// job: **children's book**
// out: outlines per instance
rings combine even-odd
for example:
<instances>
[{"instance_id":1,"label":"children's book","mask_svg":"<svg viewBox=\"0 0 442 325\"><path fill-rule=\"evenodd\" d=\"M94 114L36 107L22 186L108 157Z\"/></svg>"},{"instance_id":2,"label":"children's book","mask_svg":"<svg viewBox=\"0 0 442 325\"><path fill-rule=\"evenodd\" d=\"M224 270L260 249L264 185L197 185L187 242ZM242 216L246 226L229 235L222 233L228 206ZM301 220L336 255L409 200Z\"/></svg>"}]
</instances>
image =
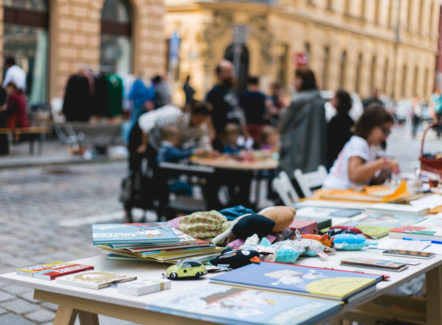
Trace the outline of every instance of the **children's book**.
<instances>
[{"instance_id":1,"label":"children's book","mask_svg":"<svg viewBox=\"0 0 442 325\"><path fill-rule=\"evenodd\" d=\"M370 274L347 271L329 269L278 263L262 262L259 264L251 264L217 276L210 279L214 283L268 290L286 293L324 298L346 302L375 289L375 284L382 280L382 276Z\"/></svg>"},{"instance_id":2,"label":"children's book","mask_svg":"<svg viewBox=\"0 0 442 325\"><path fill-rule=\"evenodd\" d=\"M393 238L403 238L420 239L438 241L442 241L442 213L433 216L429 216L423 220L421 218L421 221L416 223L410 223L407 225L390 230L389 236Z\"/></svg>"},{"instance_id":3,"label":"children's book","mask_svg":"<svg viewBox=\"0 0 442 325\"><path fill-rule=\"evenodd\" d=\"M371 258L365 258L351 257L341 260L341 264L345 265L358 266L362 267L382 269L388 271L394 271L398 272L404 270L409 266L406 264L401 262L395 261L384 260Z\"/></svg>"},{"instance_id":4,"label":"children's book","mask_svg":"<svg viewBox=\"0 0 442 325\"><path fill-rule=\"evenodd\" d=\"M92 225L93 243L94 245L113 244L136 244L147 243L170 242L179 242L179 238L172 229L165 223L138 224L132 223L134 224L96 224Z\"/></svg>"},{"instance_id":5,"label":"children's book","mask_svg":"<svg viewBox=\"0 0 442 325\"><path fill-rule=\"evenodd\" d=\"M423 207L402 204L382 203L377 204L373 204L368 206L365 211L371 213L392 213L404 215L410 215L414 216L418 215L422 216L427 213L427 209Z\"/></svg>"},{"instance_id":6,"label":"children's book","mask_svg":"<svg viewBox=\"0 0 442 325\"><path fill-rule=\"evenodd\" d=\"M137 296L144 295L160 291L166 290L171 288L171 280L162 279L158 280L154 279L138 279L138 280L121 283L117 284L118 292L125 294Z\"/></svg>"},{"instance_id":7,"label":"children's book","mask_svg":"<svg viewBox=\"0 0 442 325\"><path fill-rule=\"evenodd\" d=\"M68 263L59 261L59 262L37 265L26 267L21 268L17 270L16 269L16 274L22 275L29 276L33 277L36 273L44 271L49 270L53 267L57 267L70 265L73 263Z\"/></svg>"},{"instance_id":8,"label":"children's book","mask_svg":"<svg viewBox=\"0 0 442 325\"><path fill-rule=\"evenodd\" d=\"M98 289L110 286L111 283L120 282L124 282L134 280L138 277L137 276L120 274L116 273L101 271L87 271L79 273L65 276L58 279L57 278L57 282L70 285L84 287L94 289Z\"/></svg>"},{"instance_id":9,"label":"children's book","mask_svg":"<svg viewBox=\"0 0 442 325\"><path fill-rule=\"evenodd\" d=\"M315 324L326 317L340 310L342 304L334 301L256 290L211 284L207 284L183 292L173 297L165 297L151 304L150 308L155 311L198 319L216 323L246 325L255 324L290 325L300 325Z\"/></svg>"},{"instance_id":10,"label":"children's book","mask_svg":"<svg viewBox=\"0 0 442 325\"><path fill-rule=\"evenodd\" d=\"M56 266L51 267L50 269L41 271L34 274L34 277L49 280L53 280L59 277L75 273L77 273L89 270L93 270L94 268L93 266L87 265L68 263L67 264L63 264Z\"/></svg>"},{"instance_id":11,"label":"children's book","mask_svg":"<svg viewBox=\"0 0 442 325\"><path fill-rule=\"evenodd\" d=\"M299 230L300 234L313 234L318 232L318 226L316 222L314 221L304 220L295 218L288 228L292 229L293 230Z\"/></svg>"},{"instance_id":12,"label":"children's book","mask_svg":"<svg viewBox=\"0 0 442 325\"><path fill-rule=\"evenodd\" d=\"M422 221L422 217L418 216L404 215L400 215L392 213L368 213L351 219L342 225L355 227L361 230L365 234L375 239L379 239L388 235L390 230L402 226Z\"/></svg>"},{"instance_id":13,"label":"children's book","mask_svg":"<svg viewBox=\"0 0 442 325\"><path fill-rule=\"evenodd\" d=\"M302 219L309 219L303 217L321 217L326 218L324 217L332 218L330 217L349 218L355 216L363 212L363 210L359 209L334 208L328 207L319 207L301 206L296 209L296 217Z\"/></svg>"}]
</instances>

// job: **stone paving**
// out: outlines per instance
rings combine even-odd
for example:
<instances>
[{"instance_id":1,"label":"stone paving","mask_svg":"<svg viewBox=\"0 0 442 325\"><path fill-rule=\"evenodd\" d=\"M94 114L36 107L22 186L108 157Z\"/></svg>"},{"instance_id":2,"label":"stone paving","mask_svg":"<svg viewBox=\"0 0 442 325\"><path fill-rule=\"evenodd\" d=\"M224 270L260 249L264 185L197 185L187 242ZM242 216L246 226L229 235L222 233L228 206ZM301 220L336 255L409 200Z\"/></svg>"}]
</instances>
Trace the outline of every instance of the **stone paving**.
<instances>
[{"instance_id":1,"label":"stone paving","mask_svg":"<svg viewBox=\"0 0 442 325\"><path fill-rule=\"evenodd\" d=\"M0 248L0 273L10 272L20 267L24 266L61 260L71 260L92 256L98 253L91 245L90 216L103 216L110 215L116 218L112 221L121 222L123 214L122 208L118 200L118 194L120 182L126 171L126 162L114 162L103 164L73 165L64 165L27 168L0 169ZM0 283L0 325L15 324L51 324L56 310L55 305L34 300L31 289ZM395 129L390 139L387 154L397 157L403 170L411 172L419 155L420 143L418 139L410 139L408 130L403 127ZM441 151L441 141L430 135L426 145L427 151ZM128 324L127 322L100 316L101 324L117 325ZM64 227L59 224L64 221L73 221L70 227ZM77 224L78 220L86 220Z\"/></svg>"},{"instance_id":2,"label":"stone paving","mask_svg":"<svg viewBox=\"0 0 442 325\"><path fill-rule=\"evenodd\" d=\"M62 260L66 261L96 255L98 251L92 248L90 225L82 225L75 227L62 227L57 223L63 220L78 219L93 215L111 213L115 216L115 211L119 211L123 214L121 206L118 201L119 184L126 171L126 164L122 162L104 164L74 165L3 170L0 171L0 207L0 247L0 273L10 272L23 266ZM32 289L0 283L0 325L11 324L18 325L25 324L51 324L55 314L56 306L34 300ZM128 324L124 322L104 317L100 319L102 324Z\"/></svg>"}]
</instances>

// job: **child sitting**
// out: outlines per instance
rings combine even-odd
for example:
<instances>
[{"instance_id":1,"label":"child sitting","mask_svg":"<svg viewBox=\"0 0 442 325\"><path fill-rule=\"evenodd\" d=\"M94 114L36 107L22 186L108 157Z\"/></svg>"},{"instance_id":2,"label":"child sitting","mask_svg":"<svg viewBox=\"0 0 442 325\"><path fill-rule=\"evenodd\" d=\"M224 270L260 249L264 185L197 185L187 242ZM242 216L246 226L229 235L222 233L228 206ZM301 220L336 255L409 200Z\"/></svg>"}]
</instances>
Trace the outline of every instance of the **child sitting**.
<instances>
[{"instance_id":1,"label":"child sitting","mask_svg":"<svg viewBox=\"0 0 442 325\"><path fill-rule=\"evenodd\" d=\"M186 149L186 150L179 148L181 141L181 134L176 126L168 126L161 129L161 133L162 141L160 149L158 150L157 159L157 163L166 162L172 162L176 163L180 162L194 154L203 154L204 150L199 148L197 149ZM191 185L184 181L175 179L170 179L168 187L170 192L175 193L183 194L188 196L192 196L192 189Z\"/></svg>"},{"instance_id":2,"label":"child sitting","mask_svg":"<svg viewBox=\"0 0 442 325\"><path fill-rule=\"evenodd\" d=\"M273 152L279 151L280 141L280 139L278 131L275 127L269 126L265 126L267 127L264 127L261 134L260 143L260 148L261 150L265 150Z\"/></svg>"},{"instance_id":3,"label":"child sitting","mask_svg":"<svg viewBox=\"0 0 442 325\"><path fill-rule=\"evenodd\" d=\"M389 135L394 121L392 116L381 106L377 104L371 104L365 111L359 119L353 130L354 135L350 139L345 145L334 163L330 173L324 181L323 187L333 189L346 189L367 184L381 184L393 173L399 174L399 165L395 160L384 158L377 158L377 154L380 148L385 146L385 142Z\"/></svg>"},{"instance_id":4,"label":"child sitting","mask_svg":"<svg viewBox=\"0 0 442 325\"><path fill-rule=\"evenodd\" d=\"M220 151L223 153L235 155L239 155L243 147L238 145L238 141L240 136L240 129L238 125L232 123L228 123L222 133L221 136L222 149Z\"/></svg>"}]
</instances>

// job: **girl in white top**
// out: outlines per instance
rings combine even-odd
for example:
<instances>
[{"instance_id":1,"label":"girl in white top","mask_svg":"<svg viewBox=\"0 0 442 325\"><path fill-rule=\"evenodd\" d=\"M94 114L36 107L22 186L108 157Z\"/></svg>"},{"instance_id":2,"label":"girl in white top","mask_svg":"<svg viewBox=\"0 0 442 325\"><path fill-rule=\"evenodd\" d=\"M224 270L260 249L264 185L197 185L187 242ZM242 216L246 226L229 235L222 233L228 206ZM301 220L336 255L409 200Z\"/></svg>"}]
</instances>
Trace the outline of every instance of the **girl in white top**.
<instances>
[{"instance_id":1,"label":"girl in white top","mask_svg":"<svg viewBox=\"0 0 442 325\"><path fill-rule=\"evenodd\" d=\"M364 112L356 124L353 130L354 135L350 139L345 145L332 167L330 173L324 181L323 188L336 189L346 189L360 185L364 185L369 183L376 184L381 184L393 173L399 174L399 166L397 162L393 160L385 158L376 158L378 152L381 146L385 146L385 142L390 133L394 121L392 116L381 106L377 104L372 104Z\"/></svg>"}]
</instances>

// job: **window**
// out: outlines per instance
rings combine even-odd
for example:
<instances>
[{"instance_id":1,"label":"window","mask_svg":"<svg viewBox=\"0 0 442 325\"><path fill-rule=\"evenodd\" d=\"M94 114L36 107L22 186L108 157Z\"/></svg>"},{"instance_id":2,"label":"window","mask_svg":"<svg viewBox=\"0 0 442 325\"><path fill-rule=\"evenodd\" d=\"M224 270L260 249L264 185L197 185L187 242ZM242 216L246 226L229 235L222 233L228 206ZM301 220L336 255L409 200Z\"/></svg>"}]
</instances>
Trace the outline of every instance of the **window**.
<instances>
[{"instance_id":1,"label":"window","mask_svg":"<svg viewBox=\"0 0 442 325\"><path fill-rule=\"evenodd\" d=\"M29 106L47 103L48 99L48 32L49 22L48 5L47 1L41 0L4 0L4 24L3 41L4 57L14 57L17 65L21 67L26 73L26 94L28 98Z\"/></svg>"},{"instance_id":2,"label":"window","mask_svg":"<svg viewBox=\"0 0 442 325\"><path fill-rule=\"evenodd\" d=\"M360 90L360 83L362 66L362 62L363 56L362 58L362 53L359 53L357 61L356 72L356 73L355 92L359 94Z\"/></svg>"},{"instance_id":3,"label":"window","mask_svg":"<svg viewBox=\"0 0 442 325\"><path fill-rule=\"evenodd\" d=\"M387 88L389 72L389 59L387 58L385 59L384 70L383 83L382 87L384 94L387 94Z\"/></svg>"},{"instance_id":4,"label":"window","mask_svg":"<svg viewBox=\"0 0 442 325\"><path fill-rule=\"evenodd\" d=\"M429 70L427 67L425 70L423 84L423 95L425 96L429 93L428 90L429 74Z\"/></svg>"},{"instance_id":5,"label":"window","mask_svg":"<svg viewBox=\"0 0 442 325\"><path fill-rule=\"evenodd\" d=\"M388 0L388 25L389 27L393 27L394 26L393 19L393 5L394 1L390 0Z\"/></svg>"},{"instance_id":6,"label":"window","mask_svg":"<svg viewBox=\"0 0 442 325\"><path fill-rule=\"evenodd\" d=\"M131 22L132 18L129 4L123 0L105 0L101 12L101 30L100 53L100 60L101 70L108 71L114 71L119 73L128 74L132 72L132 29Z\"/></svg>"},{"instance_id":7,"label":"window","mask_svg":"<svg viewBox=\"0 0 442 325\"><path fill-rule=\"evenodd\" d=\"M361 1L360 8L360 16L363 21L365 19L366 5L366 1L364 0L359 0Z\"/></svg>"},{"instance_id":8,"label":"window","mask_svg":"<svg viewBox=\"0 0 442 325\"><path fill-rule=\"evenodd\" d=\"M403 98L406 97L407 93L406 89L407 85L407 66L405 63L402 68L402 72L401 87L401 95Z\"/></svg>"},{"instance_id":9,"label":"window","mask_svg":"<svg viewBox=\"0 0 442 325\"><path fill-rule=\"evenodd\" d=\"M405 3L407 3L407 27L406 27L408 31L410 31L411 23L412 12L411 14L412 7L412 3L413 1L411 0L409 0Z\"/></svg>"},{"instance_id":10,"label":"window","mask_svg":"<svg viewBox=\"0 0 442 325\"><path fill-rule=\"evenodd\" d=\"M328 89L328 79L330 59L330 50L329 46L325 46L324 49L323 69L322 74L322 88L324 89Z\"/></svg>"},{"instance_id":11,"label":"window","mask_svg":"<svg viewBox=\"0 0 442 325\"><path fill-rule=\"evenodd\" d=\"M372 58L370 70L370 76L369 85L369 89L371 89L375 87L377 87L377 85L375 85L376 81L376 60L377 62L376 56L373 56Z\"/></svg>"},{"instance_id":12,"label":"window","mask_svg":"<svg viewBox=\"0 0 442 325\"><path fill-rule=\"evenodd\" d=\"M419 70L417 64L414 69L413 87L413 96L417 96L418 94L418 88Z\"/></svg>"},{"instance_id":13,"label":"window","mask_svg":"<svg viewBox=\"0 0 442 325\"><path fill-rule=\"evenodd\" d=\"M429 15L429 34L430 38L433 38L433 30L436 28L433 26L434 8L434 1L432 0L431 3Z\"/></svg>"},{"instance_id":14,"label":"window","mask_svg":"<svg viewBox=\"0 0 442 325\"><path fill-rule=\"evenodd\" d=\"M419 9L418 16L418 33L421 34L422 34L422 26L423 16L422 18L424 11L424 4L423 0L420 0L419 6L418 11Z\"/></svg>"},{"instance_id":15,"label":"window","mask_svg":"<svg viewBox=\"0 0 442 325\"><path fill-rule=\"evenodd\" d=\"M311 46L309 42L305 42L304 45L305 54L306 52L307 54L310 62L311 56Z\"/></svg>"},{"instance_id":16,"label":"window","mask_svg":"<svg viewBox=\"0 0 442 325\"><path fill-rule=\"evenodd\" d=\"M342 53L341 57L340 68L339 88L344 88L345 86L346 73L347 53L345 49Z\"/></svg>"},{"instance_id":17,"label":"window","mask_svg":"<svg viewBox=\"0 0 442 325\"><path fill-rule=\"evenodd\" d=\"M379 24L380 7L380 0L375 0L375 4L374 17L374 22L375 24Z\"/></svg>"}]
</instances>

